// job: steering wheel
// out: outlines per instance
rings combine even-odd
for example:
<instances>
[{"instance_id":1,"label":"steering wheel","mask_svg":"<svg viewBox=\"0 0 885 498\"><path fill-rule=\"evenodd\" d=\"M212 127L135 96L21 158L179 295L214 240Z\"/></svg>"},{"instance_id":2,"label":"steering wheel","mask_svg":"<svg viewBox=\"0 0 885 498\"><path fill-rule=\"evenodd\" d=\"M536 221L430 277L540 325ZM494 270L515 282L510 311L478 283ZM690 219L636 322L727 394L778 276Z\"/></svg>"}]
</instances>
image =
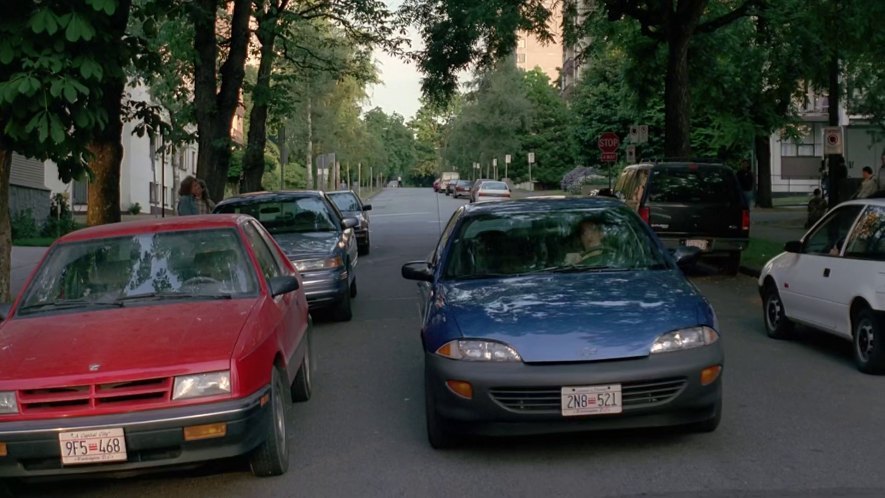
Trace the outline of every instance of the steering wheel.
<instances>
[{"instance_id":1,"label":"steering wheel","mask_svg":"<svg viewBox=\"0 0 885 498\"><path fill-rule=\"evenodd\" d=\"M185 286L191 286L211 284L219 284L220 281L208 276L195 276L185 281L180 285Z\"/></svg>"}]
</instances>

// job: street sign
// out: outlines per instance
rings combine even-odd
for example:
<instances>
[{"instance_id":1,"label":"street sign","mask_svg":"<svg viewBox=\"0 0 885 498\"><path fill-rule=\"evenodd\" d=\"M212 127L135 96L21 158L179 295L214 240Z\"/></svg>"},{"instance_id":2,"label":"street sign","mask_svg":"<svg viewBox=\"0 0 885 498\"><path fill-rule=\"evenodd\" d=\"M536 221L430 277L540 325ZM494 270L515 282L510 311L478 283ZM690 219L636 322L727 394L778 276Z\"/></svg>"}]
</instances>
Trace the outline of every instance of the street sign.
<instances>
[{"instance_id":1,"label":"street sign","mask_svg":"<svg viewBox=\"0 0 885 498\"><path fill-rule=\"evenodd\" d=\"M535 153L533 152L529 152L528 155L528 162L530 163L534 163L535 161Z\"/></svg>"},{"instance_id":2,"label":"street sign","mask_svg":"<svg viewBox=\"0 0 885 498\"><path fill-rule=\"evenodd\" d=\"M638 143L642 144L648 142L649 132L648 125L639 125L638 134Z\"/></svg>"},{"instance_id":3,"label":"street sign","mask_svg":"<svg viewBox=\"0 0 885 498\"><path fill-rule=\"evenodd\" d=\"M839 154L839 155L843 154L843 144L842 127L827 127L823 129L824 139L824 154L827 155Z\"/></svg>"},{"instance_id":4,"label":"street sign","mask_svg":"<svg viewBox=\"0 0 885 498\"><path fill-rule=\"evenodd\" d=\"M617 156L618 156L617 152L602 152L601 155L601 161L604 162L616 162L617 160Z\"/></svg>"},{"instance_id":5,"label":"street sign","mask_svg":"<svg viewBox=\"0 0 885 498\"><path fill-rule=\"evenodd\" d=\"M639 126L637 125L631 125L629 129L629 132L628 141L632 143L638 143L639 139Z\"/></svg>"},{"instance_id":6,"label":"street sign","mask_svg":"<svg viewBox=\"0 0 885 498\"><path fill-rule=\"evenodd\" d=\"M636 145L629 145L626 149L626 160L628 164L632 164L636 162Z\"/></svg>"},{"instance_id":7,"label":"street sign","mask_svg":"<svg viewBox=\"0 0 885 498\"><path fill-rule=\"evenodd\" d=\"M613 132L606 132L601 134L598 140L598 146L600 150L604 153L615 153L620 145L620 140L618 136Z\"/></svg>"},{"instance_id":8,"label":"street sign","mask_svg":"<svg viewBox=\"0 0 885 498\"><path fill-rule=\"evenodd\" d=\"M511 156L512 155L509 154L505 155L505 162L506 164L510 164L511 162Z\"/></svg>"},{"instance_id":9,"label":"street sign","mask_svg":"<svg viewBox=\"0 0 885 498\"><path fill-rule=\"evenodd\" d=\"M492 162L493 166L496 167L497 167L497 158L494 158Z\"/></svg>"}]
</instances>

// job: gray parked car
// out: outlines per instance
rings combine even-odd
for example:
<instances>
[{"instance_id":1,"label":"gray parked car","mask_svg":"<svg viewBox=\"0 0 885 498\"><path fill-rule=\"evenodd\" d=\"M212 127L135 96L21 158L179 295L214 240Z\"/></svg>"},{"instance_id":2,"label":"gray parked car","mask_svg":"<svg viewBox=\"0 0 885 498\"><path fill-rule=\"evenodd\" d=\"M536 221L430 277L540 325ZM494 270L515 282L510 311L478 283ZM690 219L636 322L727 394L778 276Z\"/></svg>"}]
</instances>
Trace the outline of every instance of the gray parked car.
<instances>
[{"instance_id":1,"label":"gray parked car","mask_svg":"<svg viewBox=\"0 0 885 498\"><path fill-rule=\"evenodd\" d=\"M272 234L277 242L302 275L306 297L311 310L329 309L337 321L348 321L352 317L351 300L357 293L356 270L358 259L357 239L354 229L359 223L357 219L343 216L323 191L281 191L250 193L226 199L215 206L214 213L241 213L253 216Z\"/></svg>"},{"instance_id":2,"label":"gray parked car","mask_svg":"<svg viewBox=\"0 0 885 498\"><path fill-rule=\"evenodd\" d=\"M373 209L371 204L363 204L361 200L357 194L350 190L339 191L331 192L327 194L342 214L348 218L354 218L359 221L359 225L354 229L357 237L358 247L360 255L367 255L370 251L370 220L367 212Z\"/></svg>"}]
</instances>

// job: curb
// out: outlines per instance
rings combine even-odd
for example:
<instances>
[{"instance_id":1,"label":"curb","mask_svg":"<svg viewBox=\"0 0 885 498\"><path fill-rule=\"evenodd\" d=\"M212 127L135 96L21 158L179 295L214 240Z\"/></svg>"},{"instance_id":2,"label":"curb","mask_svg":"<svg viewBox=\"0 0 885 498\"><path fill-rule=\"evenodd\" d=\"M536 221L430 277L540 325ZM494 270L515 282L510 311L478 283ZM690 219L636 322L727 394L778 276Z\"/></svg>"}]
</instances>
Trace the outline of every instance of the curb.
<instances>
[{"instance_id":1,"label":"curb","mask_svg":"<svg viewBox=\"0 0 885 498\"><path fill-rule=\"evenodd\" d=\"M758 279L761 274L761 269L756 269L741 265L738 269L740 273L748 276L753 277Z\"/></svg>"}]
</instances>

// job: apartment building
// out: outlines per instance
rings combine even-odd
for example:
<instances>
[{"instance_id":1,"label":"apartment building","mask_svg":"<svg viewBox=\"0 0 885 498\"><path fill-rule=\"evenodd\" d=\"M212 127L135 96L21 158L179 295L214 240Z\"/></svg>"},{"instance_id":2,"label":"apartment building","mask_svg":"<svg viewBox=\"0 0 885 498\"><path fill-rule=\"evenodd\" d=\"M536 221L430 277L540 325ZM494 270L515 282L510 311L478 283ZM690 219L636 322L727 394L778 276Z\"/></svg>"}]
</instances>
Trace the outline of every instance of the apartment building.
<instances>
[{"instance_id":1,"label":"apartment building","mask_svg":"<svg viewBox=\"0 0 885 498\"><path fill-rule=\"evenodd\" d=\"M529 71L539 67L550 79L554 85L559 81L562 64L562 14L561 3L557 0L549 0L547 6L551 11L551 17L548 22L547 28L552 35L553 40L549 42L543 42L534 35L519 31L516 52L516 65L521 69Z\"/></svg>"},{"instance_id":2,"label":"apartment building","mask_svg":"<svg viewBox=\"0 0 885 498\"><path fill-rule=\"evenodd\" d=\"M566 98L570 97L577 83L586 69L583 59L583 51L590 45L590 39L586 37L579 37L576 41L569 43L563 42L561 57L562 77L560 83L561 94ZM561 14L563 26L567 26L574 30L581 26L586 18L595 6L595 0L564 0L561 5L562 10Z\"/></svg>"}]
</instances>

